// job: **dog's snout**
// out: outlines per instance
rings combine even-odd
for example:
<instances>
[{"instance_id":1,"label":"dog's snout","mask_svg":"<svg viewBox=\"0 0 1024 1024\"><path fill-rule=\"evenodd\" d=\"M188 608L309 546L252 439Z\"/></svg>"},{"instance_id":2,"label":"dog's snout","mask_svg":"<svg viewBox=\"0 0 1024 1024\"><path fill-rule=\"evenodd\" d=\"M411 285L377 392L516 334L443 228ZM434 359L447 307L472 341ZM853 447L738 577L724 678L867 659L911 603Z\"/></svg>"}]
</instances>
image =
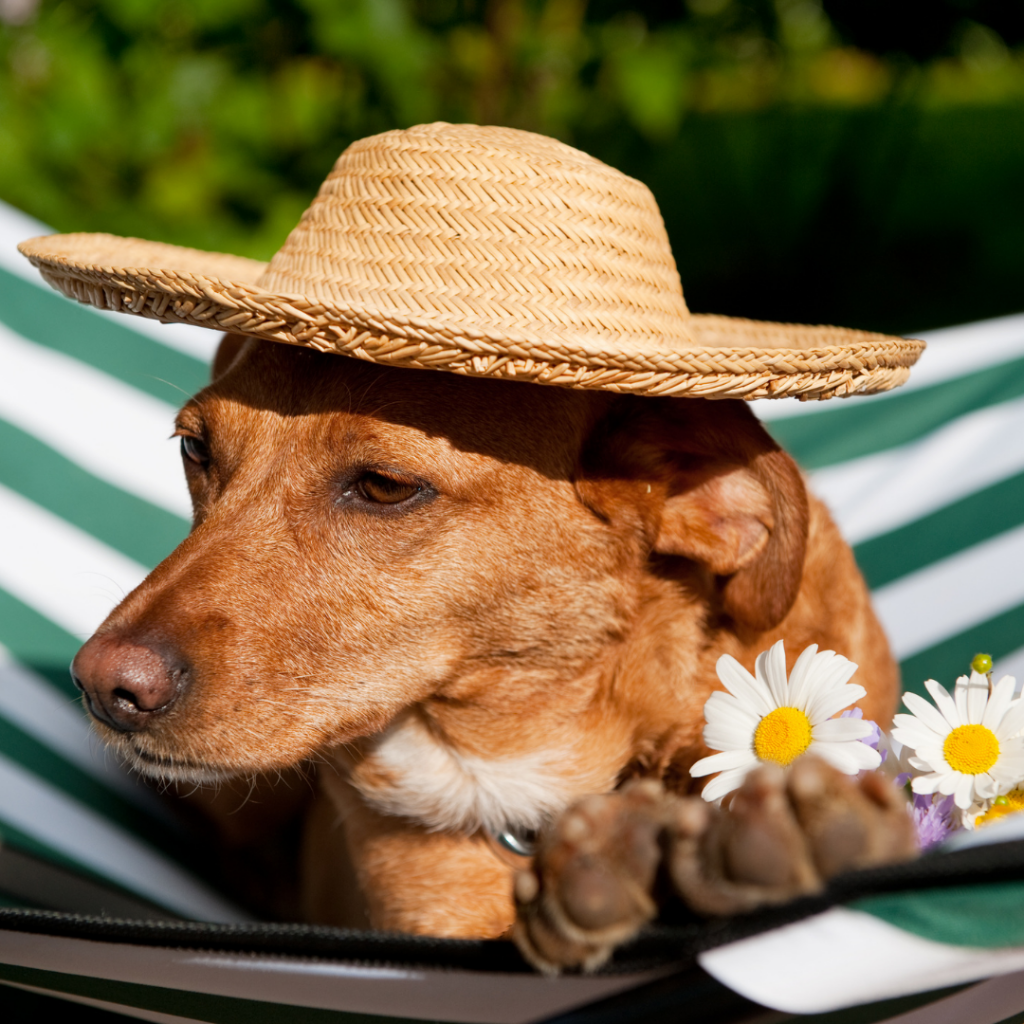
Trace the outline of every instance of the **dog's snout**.
<instances>
[{"instance_id":1,"label":"dog's snout","mask_svg":"<svg viewBox=\"0 0 1024 1024\"><path fill-rule=\"evenodd\" d=\"M98 719L118 731L137 731L146 727L153 717L169 710L187 686L191 675L188 663L180 654L165 647L134 642L114 635L95 635L81 649L71 664L71 675L76 686L83 692L89 711Z\"/></svg>"}]
</instances>

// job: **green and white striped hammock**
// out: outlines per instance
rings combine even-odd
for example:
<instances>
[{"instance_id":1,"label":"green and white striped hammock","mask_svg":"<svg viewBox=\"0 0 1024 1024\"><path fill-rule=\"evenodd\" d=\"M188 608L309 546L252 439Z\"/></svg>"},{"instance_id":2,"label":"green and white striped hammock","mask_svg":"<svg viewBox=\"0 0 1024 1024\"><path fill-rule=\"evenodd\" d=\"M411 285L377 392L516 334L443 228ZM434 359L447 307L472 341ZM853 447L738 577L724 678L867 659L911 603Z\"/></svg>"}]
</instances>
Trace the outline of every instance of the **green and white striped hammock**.
<instances>
[{"instance_id":1,"label":"green and white striped hammock","mask_svg":"<svg viewBox=\"0 0 1024 1024\"><path fill-rule=\"evenodd\" d=\"M57 296L15 251L16 242L47 229L0 203L0 907L34 906L137 919L168 917L240 927L248 918L191 870L187 844L153 794L126 775L93 737L66 670L75 651L112 606L186 535L190 508L170 425L180 400L203 385L217 337L213 332L100 313ZM1024 314L935 332L908 385L889 395L823 403L759 402L754 409L803 467L853 545L911 690L931 676L949 685L980 649L993 654L997 672L1024 676ZM470 956L467 946L411 945L408 963L382 965L371 939L302 946L307 955L283 956L280 942L265 956L216 936L103 930L88 919L57 917L36 927L0 908L0 980L156 1020L385 1020L506 1021L599 1019L580 1007L607 999L603 1019L624 1019L654 1005L704 1006L708 1018L746 1004L691 966L668 983L664 963L591 978L543 979ZM700 954L706 971L751 999L787 1012L810 1013L897 997L929 1003L905 1021L966 1019L993 1024L1023 1009L1024 926L995 926L1009 917L1024 923L1024 879L963 888L870 897ZM887 1019L911 1003L879 1004L873 1020ZM958 993L935 991L995 976Z\"/></svg>"}]
</instances>

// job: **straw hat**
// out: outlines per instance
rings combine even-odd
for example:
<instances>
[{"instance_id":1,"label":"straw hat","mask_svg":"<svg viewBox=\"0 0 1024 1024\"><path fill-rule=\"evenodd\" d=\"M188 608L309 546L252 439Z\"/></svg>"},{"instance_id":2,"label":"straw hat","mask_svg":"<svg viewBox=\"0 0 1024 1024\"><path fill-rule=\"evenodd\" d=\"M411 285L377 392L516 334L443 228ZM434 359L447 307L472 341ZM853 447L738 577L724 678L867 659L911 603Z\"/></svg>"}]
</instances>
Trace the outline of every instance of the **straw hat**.
<instances>
[{"instance_id":1,"label":"straw hat","mask_svg":"<svg viewBox=\"0 0 1024 1024\"><path fill-rule=\"evenodd\" d=\"M313 203L270 263L106 234L66 234L32 239L18 246L52 286L83 303L171 322L185 322L393 365L638 394L757 398L790 395L813 398L886 390L904 382L924 343L840 328L767 323L688 312L658 206L645 185L556 140L514 129L438 123L384 133L356 142L341 155Z\"/></svg>"}]
</instances>

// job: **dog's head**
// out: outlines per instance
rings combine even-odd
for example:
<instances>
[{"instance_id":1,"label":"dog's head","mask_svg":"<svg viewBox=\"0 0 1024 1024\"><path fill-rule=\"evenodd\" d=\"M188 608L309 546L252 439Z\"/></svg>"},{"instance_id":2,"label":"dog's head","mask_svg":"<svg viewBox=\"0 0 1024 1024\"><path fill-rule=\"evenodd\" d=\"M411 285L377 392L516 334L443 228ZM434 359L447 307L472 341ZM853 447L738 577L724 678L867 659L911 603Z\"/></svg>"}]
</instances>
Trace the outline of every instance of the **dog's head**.
<instances>
[{"instance_id":1,"label":"dog's head","mask_svg":"<svg viewBox=\"0 0 1024 1024\"><path fill-rule=\"evenodd\" d=\"M799 590L807 531L807 500L799 474L741 402L638 398L389 368L280 345L228 337L215 364L214 382L184 406L176 423L195 514L190 536L119 605L74 659L73 671L101 731L148 774L198 780L281 767L384 728L404 709L426 700L459 708L469 722L478 707L499 705L510 715L539 701L573 706L582 684L626 639L652 574L675 585L696 621L757 633L781 621Z\"/></svg>"}]
</instances>

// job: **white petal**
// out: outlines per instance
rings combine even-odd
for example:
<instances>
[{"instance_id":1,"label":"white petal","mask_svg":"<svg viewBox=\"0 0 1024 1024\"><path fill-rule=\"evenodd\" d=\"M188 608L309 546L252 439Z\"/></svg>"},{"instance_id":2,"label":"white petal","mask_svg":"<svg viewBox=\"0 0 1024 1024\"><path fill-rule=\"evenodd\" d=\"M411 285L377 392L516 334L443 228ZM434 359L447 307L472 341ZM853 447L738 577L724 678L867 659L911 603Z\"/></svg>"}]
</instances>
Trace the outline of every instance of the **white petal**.
<instances>
[{"instance_id":1,"label":"white petal","mask_svg":"<svg viewBox=\"0 0 1024 1024\"><path fill-rule=\"evenodd\" d=\"M908 760L909 765L917 771L928 772L939 771L927 761L921 758L910 756ZM944 762L941 770L947 770Z\"/></svg>"},{"instance_id":2,"label":"white petal","mask_svg":"<svg viewBox=\"0 0 1024 1024\"><path fill-rule=\"evenodd\" d=\"M948 723L942 720L947 729L947 733L938 734L934 731L923 721L911 715L900 714L894 717L894 725L890 734L902 744L907 745L914 749L918 746L927 743L942 743L948 732Z\"/></svg>"},{"instance_id":3,"label":"white petal","mask_svg":"<svg viewBox=\"0 0 1024 1024\"><path fill-rule=\"evenodd\" d=\"M973 802L974 784L974 777L967 775L961 776L955 787L954 802L961 810L965 810L969 808Z\"/></svg>"},{"instance_id":4,"label":"white petal","mask_svg":"<svg viewBox=\"0 0 1024 1024\"><path fill-rule=\"evenodd\" d=\"M839 686L830 690L819 691L813 700L807 713L813 724L825 720L855 703L866 695L865 689L857 684Z\"/></svg>"},{"instance_id":5,"label":"white petal","mask_svg":"<svg viewBox=\"0 0 1024 1024\"><path fill-rule=\"evenodd\" d=\"M1024 698L1019 698L1013 701L1004 715L1000 728L1000 732L1008 736L1013 736L1024 727Z\"/></svg>"},{"instance_id":6,"label":"white petal","mask_svg":"<svg viewBox=\"0 0 1024 1024\"><path fill-rule=\"evenodd\" d=\"M822 757L847 774L851 774L861 770L874 770L881 765L881 756L878 751L860 742L815 742L811 744L808 752Z\"/></svg>"},{"instance_id":7,"label":"white petal","mask_svg":"<svg viewBox=\"0 0 1024 1024\"><path fill-rule=\"evenodd\" d=\"M904 703L919 720L940 737L945 737L953 728L943 715L938 711L936 707L919 695L912 693L905 693L902 698Z\"/></svg>"},{"instance_id":8,"label":"white petal","mask_svg":"<svg viewBox=\"0 0 1024 1024\"><path fill-rule=\"evenodd\" d=\"M926 680L924 684L934 701L939 711L952 728L958 728L963 722L957 711L954 700L946 690L934 680Z\"/></svg>"},{"instance_id":9,"label":"white petal","mask_svg":"<svg viewBox=\"0 0 1024 1024\"><path fill-rule=\"evenodd\" d=\"M812 729L812 736L815 740L828 741L851 741L858 740L872 735L873 731L871 723L867 721L851 718L846 719L838 718L831 718L814 725Z\"/></svg>"},{"instance_id":10,"label":"white petal","mask_svg":"<svg viewBox=\"0 0 1024 1024\"><path fill-rule=\"evenodd\" d=\"M852 753L860 769L865 770L873 770L877 769L881 766L882 760L881 753L866 744L860 743L851 746Z\"/></svg>"},{"instance_id":11,"label":"white petal","mask_svg":"<svg viewBox=\"0 0 1024 1024\"><path fill-rule=\"evenodd\" d=\"M1018 736L1013 736L1000 740L1000 751L1006 756L1011 757L1024 756L1024 737Z\"/></svg>"},{"instance_id":12,"label":"white petal","mask_svg":"<svg viewBox=\"0 0 1024 1024\"><path fill-rule=\"evenodd\" d=\"M710 695L705 703L705 711L719 712L729 714L737 711L754 714L743 700L731 693L720 690L715 690Z\"/></svg>"},{"instance_id":13,"label":"white petal","mask_svg":"<svg viewBox=\"0 0 1024 1024\"><path fill-rule=\"evenodd\" d=\"M727 725L718 724L714 725L705 725L703 732L704 743L711 749L718 751L727 751L741 749L747 750L752 749L753 744L754 730Z\"/></svg>"},{"instance_id":14,"label":"white petal","mask_svg":"<svg viewBox=\"0 0 1024 1024\"><path fill-rule=\"evenodd\" d=\"M768 692L770 699L775 706L780 706L777 694L773 690L765 668L768 657L769 651L766 650L759 653L755 658L754 673L757 683Z\"/></svg>"},{"instance_id":15,"label":"white petal","mask_svg":"<svg viewBox=\"0 0 1024 1024\"><path fill-rule=\"evenodd\" d=\"M943 746L933 743L923 745L918 749L914 751L917 757L928 763L935 770L951 770L944 753Z\"/></svg>"},{"instance_id":16,"label":"white petal","mask_svg":"<svg viewBox=\"0 0 1024 1024\"><path fill-rule=\"evenodd\" d=\"M938 783L937 787L938 792L945 796L953 795L956 790L959 781L962 777L959 772L951 771L942 775Z\"/></svg>"},{"instance_id":17,"label":"white petal","mask_svg":"<svg viewBox=\"0 0 1024 1024\"><path fill-rule=\"evenodd\" d=\"M815 674L813 670L817 648L817 644L812 644L802 652L795 663L789 679L789 699L791 706L806 712L805 704L814 690Z\"/></svg>"},{"instance_id":18,"label":"white petal","mask_svg":"<svg viewBox=\"0 0 1024 1024\"><path fill-rule=\"evenodd\" d=\"M813 681L813 688L817 689L823 685L827 685L830 673L835 664L837 656L835 652L830 650L817 652L813 657L810 671Z\"/></svg>"},{"instance_id":19,"label":"white petal","mask_svg":"<svg viewBox=\"0 0 1024 1024\"><path fill-rule=\"evenodd\" d=\"M980 724L985 713L989 698L989 686L987 676L972 672L971 676L966 688L967 692L968 720L971 724Z\"/></svg>"},{"instance_id":20,"label":"white petal","mask_svg":"<svg viewBox=\"0 0 1024 1024\"><path fill-rule=\"evenodd\" d=\"M858 669L857 664L842 656L830 651L824 653L832 656L829 663L818 672L820 683L823 687L839 687L847 684Z\"/></svg>"},{"instance_id":21,"label":"white petal","mask_svg":"<svg viewBox=\"0 0 1024 1024\"><path fill-rule=\"evenodd\" d=\"M716 713L723 712L727 713L732 710L745 708L746 706L741 699L729 692L724 692L720 690L714 690L704 704L705 717L707 718L709 712Z\"/></svg>"},{"instance_id":22,"label":"white petal","mask_svg":"<svg viewBox=\"0 0 1024 1024\"><path fill-rule=\"evenodd\" d=\"M1013 765L1005 765L1000 761L989 770L989 774L1003 786L1009 788L1016 788L1024 779L1024 768Z\"/></svg>"},{"instance_id":23,"label":"white petal","mask_svg":"<svg viewBox=\"0 0 1024 1024\"><path fill-rule=\"evenodd\" d=\"M755 664L755 675L765 683L768 687L776 706L787 706L789 702L784 643L780 640L766 651L758 655Z\"/></svg>"},{"instance_id":24,"label":"white petal","mask_svg":"<svg viewBox=\"0 0 1024 1024\"><path fill-rule=\"evenodd\" d=\"M1024 757L1017 755L1001 756L992 770L998 769L1003 772L1013 774L1020 778L1024 778Z\"/></svg>"},{"instance_id":25,"label":"white petal","mask_svg":"<svg viewBox=\"0 0 1024 1024\"><path fill-rule=\"evenodd\" d=\"M704 707L704 714L706 721L710 724L733 724L756 728L761 716L746 706L738 699L731 694L715 691L709 698Z\"/></svg>"},{"instance_id":26,"label":"white petal","mask_svg":"<svg viewBox=\"0 0 1024 1024\"><path fill-rule=\"evenodd\" d=\"M748 773L745 769L735 769L723 772L704 786L701 795L706 801L711 802L718 800L739 787Z\"/></svg>"},{"instance_id":27,"label":"white petal","mask_svg":"<svg viewBox=\"0 0 1024 1024\"><path fill-rule=\"evenodd\" d=\"M1017 689L1017 685L1015 677L1007 675L1004 675L999 681L996 685L1003 683L1006 679L1011 681L1013 691L1016 692Z\"/></svg>"},{"instance_id":28,"label":"white petal","mask_svg":"<svg viewBox=\"0 0 1024 1024\"><path fill-rule=\"evenodd\" d=\"M700 759L690 770L690 774L696 779L700 775L707 775L714 771L727 771L731 768L740 768L744 765L750 766L758 763L757 755L750 748L743 750L730 750L724 751L720 754L713 754L709 757ZM693 771L698 765L702 766L698 774Z\"/></svg>"},{"instance_id":29,"label":"white petal","mask_svg":"<svg viewBox=\"0 0 1024 1024\"><path fill-rule=\"evenodd\" d=\"M929 775L916 777L912 780L911 785L912 791L923 795L934 794L945 776L938 773L934 773Z\"/></svg>"},{"instance_id":30,"label":"white petal","mask_svg":"<svg viewBox=\"0 0 1024 1024\"><path fill-rule=\"evenodd\" d=\"M908 760L913 761L915 754L919 759L924 756L918 752L918 748L926 748L934 745L932 740L917 743L908 741L913 738L905 736L900 730L897 737L897 731L894 731L894 738L897 738L903 745L904 750L907 754Z\"/></svg>"},{"instance_id":31,"label":"white petal","mask_svg":"<svg viewBox=\"0 0 1024 1024\"><path fill-rule=\"evenodd\" d=\"M720 771L725 771L745 766L749 770L759 763L757 758L752 751L727 750L701 759L690 768L690 777L697 778Z\"/></svg>"},{"instance_id":32,"label":"white petal","mask_svg":"<svg viewBox=\"0 0 1024 1024\"><path fill-rule=\"evenodd\" d=\"M756 755L750 750L730 750L702 759L706 762L714 761L714 771L725 771L740 768L749 769L757 764ZM702 774L707 774L706 769Z\"/></svg>"},{"instance_id":33,"label":"white petal","mask_svg":"<svg viewBox=\"0 0 1024 1024\"><path fill-rule=\"evenodd\" d=\"M704 713L707 723L712 725L733 726L754 729L762 717L746 707L736 698L730 694L715 691L709 698L704 707Z\"/></svg>"},{"instance_id":34,"label":"white petal","mask_svg":"<svg viewBox=\"0 0 1024 1024\"><path fill-rule=\"evenodd\" d=\"M1024 738L1018 737L1012 737L1005 740L1000 743L1000 761L1007 759L1015 759L1024 758Z\"/></svg>"},{"instance_id":35,"label":"white petal","mask_svg":"<svg viewBox=\"0 0 1024 1024\"><path fill-rule=\"evenodd\" d=\"M953 689L953 696L959 717L962 722L968 722L968 715L967 688L969 681L967 676L959 676Z\"/></svg>"},{"instance_id":36,"label":"white petal","mask_svg":"<svg viewBox=\"0 0 1024 1024\"><path fill-rule=\"evenodd\" d=\"M735 658L727 654L720 657L716 665L716 673L723 684L743 705L762 717L770 712L776 705L772 704L767 688L753 677Z\"/></svg>"},{"instance_id":37,"label":"white petal","mask_svg":"<svg viewBox=\"0 0 1024 1024\"><path fill-rule=\"evenodd\" d=\"M1015 680L1009 676L1005 676L995 685L980 724L999 734L999 729L1004 715L1011 703L1015 686Z\"/></svg>"},{"instance_id":38,"label":"white petal","mask_svg":"<svg viewBox=\"0 0 1024 1024\"><path fill-rule=\"evenodd\" d=\"M985 800L995 797L998 793L998 785L995 779L989 773L979 774L974 776L974 788L978 797Z\"/></svg>"},{"instance_id":39,"label":"white petal","mask_svg":"<svg viewBox=\"0 0 1024 1024\"><path fill-rule=\"evenodd\" d=\"M807 752L817 756L845 774L855 774L859 769L858 762L851 749L855 744L823 742L812 742ZM856 745L868 749L864 744L857 743Z\"/></svg>"}]
</instances>

